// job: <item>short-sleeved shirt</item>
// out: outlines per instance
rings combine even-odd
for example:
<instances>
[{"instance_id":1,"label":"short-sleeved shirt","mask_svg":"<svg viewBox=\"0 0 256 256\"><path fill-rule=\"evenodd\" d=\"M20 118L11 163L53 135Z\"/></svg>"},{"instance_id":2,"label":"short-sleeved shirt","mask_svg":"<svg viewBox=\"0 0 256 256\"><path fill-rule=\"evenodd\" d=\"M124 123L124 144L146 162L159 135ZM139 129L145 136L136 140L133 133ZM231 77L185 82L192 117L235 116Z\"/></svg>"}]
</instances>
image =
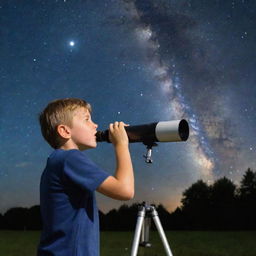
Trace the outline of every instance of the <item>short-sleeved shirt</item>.
<instances>
[{"instance_id":1,"label":"short-sleeved shirt","mask_svg":"<svg viewBox=\"0 0 256 256\"><path fill-rule=\"evenodd\" d=\"M48 157L46 166L41 176L40 189L40 206L43 225L40 241L38 248L38 256L99 256L99 223L98 210L95 197L95 191L100 184L110 175L100 168L83 153L77 149L67 150L57 149Z\"/></svg>"}]
</instances>

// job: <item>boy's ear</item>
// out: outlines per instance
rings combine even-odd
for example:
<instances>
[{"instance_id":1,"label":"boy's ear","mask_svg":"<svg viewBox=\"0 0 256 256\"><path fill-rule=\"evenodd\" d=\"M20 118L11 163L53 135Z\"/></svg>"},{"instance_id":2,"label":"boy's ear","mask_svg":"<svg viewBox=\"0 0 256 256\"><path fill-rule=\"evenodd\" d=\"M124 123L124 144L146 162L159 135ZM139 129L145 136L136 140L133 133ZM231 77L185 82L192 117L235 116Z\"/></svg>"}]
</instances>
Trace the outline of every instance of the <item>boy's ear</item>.
<instances>
[{"instance_id":1,"label":"boy's ear","mask_svg":"<svg viewBox=\"0 0 256 256\"><path fill-rule=\"evenodd\" d=\"M65 125L61 125L63 124L57 126L57 131L59 135L63 138L68 139L71 137L71 132L69 127Z\"/></svg>"}]
</instances>

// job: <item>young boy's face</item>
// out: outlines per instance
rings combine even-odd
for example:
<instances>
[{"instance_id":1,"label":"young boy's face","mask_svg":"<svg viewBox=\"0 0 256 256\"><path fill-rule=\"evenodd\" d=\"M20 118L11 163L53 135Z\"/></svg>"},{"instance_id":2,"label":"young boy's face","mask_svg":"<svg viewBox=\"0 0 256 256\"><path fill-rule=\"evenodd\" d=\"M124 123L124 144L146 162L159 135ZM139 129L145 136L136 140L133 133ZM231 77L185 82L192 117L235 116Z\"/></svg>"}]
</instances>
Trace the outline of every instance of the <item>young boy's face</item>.
<instances>
[{"instance_id":1,"label":"young boy's face","mask_svg":"<svg viewBox=\"0 0 256 256\"><path fill-rule=\"evenodd\" d=\"M70 138L73 143L79 150L83 150L91 148L95 148L97 146L96 137L96 130L98 126L98 125L94 123L91 119L91 117L90 112L85 108L81 107L77 109L76 108L73 118L71 132L71 138Z\"/></svg>"}]
</instances>

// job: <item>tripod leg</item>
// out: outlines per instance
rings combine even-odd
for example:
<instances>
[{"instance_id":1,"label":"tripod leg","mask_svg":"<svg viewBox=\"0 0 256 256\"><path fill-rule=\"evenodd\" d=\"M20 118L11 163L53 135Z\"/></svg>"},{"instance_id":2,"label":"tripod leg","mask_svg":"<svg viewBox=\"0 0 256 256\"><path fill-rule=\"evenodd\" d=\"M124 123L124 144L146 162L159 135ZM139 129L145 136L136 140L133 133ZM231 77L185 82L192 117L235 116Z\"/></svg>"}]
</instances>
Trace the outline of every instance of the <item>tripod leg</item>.
<instances>
[{"instance_id":1,"label":"tripod leg","mask_svg":"<svg viewBox=\"0 0 256 256\"><path fill-rule=\"evenodd\" d=\"M134 238L132 246L131 256L136 256L138 251L139 241L141 232L144 219L145 215L145 207L143 206L141 206L139 211L138 214L136 226Z\"/></svg>"},{"instance_id":2,"label":"tripod leg","mask_svg":"<svg viewBox=\"0 0 256 256\"><path fill-rule=\"evenodd\" d=\"M152 216L152 217L159 233L161 239L165 249L167 256L173 256L173 255L170 248L166 237L163 229L157 212L153 206L152 213L151 212Z\"/></svg>"},{"instance_id":3,"label":"tripod leg","mask_svg":"<svg viewBox=\"0 0 256 256\"><path fill-rule=\"evenodd\" d=\"M141 241L139 245L145 247L151 247L151 244L149 242L149 234L151 223L151 216L148 216L147 211L146 214L144 218L143 227L142 225Z\"/></svg>"}]
</instances>

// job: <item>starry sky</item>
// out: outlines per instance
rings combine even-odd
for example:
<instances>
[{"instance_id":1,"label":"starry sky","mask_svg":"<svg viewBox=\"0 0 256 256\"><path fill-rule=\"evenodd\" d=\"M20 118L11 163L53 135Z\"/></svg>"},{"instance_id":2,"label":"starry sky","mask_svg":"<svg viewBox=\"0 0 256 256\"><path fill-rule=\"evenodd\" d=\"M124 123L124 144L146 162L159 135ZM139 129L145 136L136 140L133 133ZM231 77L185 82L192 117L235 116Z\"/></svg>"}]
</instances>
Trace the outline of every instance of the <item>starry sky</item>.
<instances>
[{"instance_id":1,"label":"starry sky","mask_svg":"<svg viewBox=\"0 0 256 256\"><path fill-rule=\"evenodd\" d=\"M146 149L144 145L139 143L130 144L136 182L136 195L128 204L145 201L156 204L161 203L171 212L179 205L183 191L200 178L211 185L216 179L226 176L238 185L248 166L255 170L256 164L255 160L256 142L255 130L256 120L256 75L255 71L256 57L256 22L255 18L256 2L248 0L213 0L209 1L195 0L30 0L0 0L0 142L0 213L4 213L11 207L30 207L39 203L39 182L46 160L52 149L42 138L38 121L38 115L49 102L57 98L76 97L82 98L91 103L93 109L92 118L98 125L98 130L106 130L111 122L122 121L134 125L163 121L186 119L190 127L190 138L185 142L160 143L153 150L153 165L146 164L143 159ZM115 168L115 160L113 146L107 143L98 143L97 148L86 151L90 158L113 175ZM98 206L104 213L124 203L98 194Z\"/></svg>"}]
</instances>

